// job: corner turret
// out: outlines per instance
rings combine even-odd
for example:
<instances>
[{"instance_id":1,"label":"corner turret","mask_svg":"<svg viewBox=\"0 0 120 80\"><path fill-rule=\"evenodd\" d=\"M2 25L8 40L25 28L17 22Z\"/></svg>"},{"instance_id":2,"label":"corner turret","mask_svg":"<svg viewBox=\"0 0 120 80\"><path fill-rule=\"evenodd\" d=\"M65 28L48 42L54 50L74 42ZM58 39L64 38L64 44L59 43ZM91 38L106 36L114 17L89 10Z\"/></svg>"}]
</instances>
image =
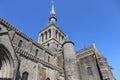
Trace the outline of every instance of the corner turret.
<instances>
[{"instance_id":1,"label":"corner turret","mask_svg":"<svg viewBox=\"0 0 120 80\"><path fill-rule=\"evenodd\" d=\"M77 63L74 49L74 43L73 42L68 40L67 38L66 41L62 44L63 48L64 62L65 78L65 80L80 80L79 75L79 71L78 68L79 70Z\"/></svg>"}]
</instances>

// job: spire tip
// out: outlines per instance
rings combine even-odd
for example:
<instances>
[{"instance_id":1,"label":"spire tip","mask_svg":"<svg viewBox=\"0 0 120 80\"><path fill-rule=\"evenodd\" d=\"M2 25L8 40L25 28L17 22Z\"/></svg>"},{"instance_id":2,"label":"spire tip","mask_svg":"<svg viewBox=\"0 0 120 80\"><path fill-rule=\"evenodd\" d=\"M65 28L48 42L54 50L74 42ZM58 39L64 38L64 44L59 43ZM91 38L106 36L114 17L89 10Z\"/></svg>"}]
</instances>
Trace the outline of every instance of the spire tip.
<instances>
[{"instance_id":1,"label":"spire tip","mask_svg":"<svg viewBox=\"0 0 120 80\"><path fill-rule=\"evenodd\" d=\"M52 8L50 14L50 18L49 19L50 23L56 23L57 20L56 15L54 8L54 0L52 0Z\"/></svg>"}]
</instances>

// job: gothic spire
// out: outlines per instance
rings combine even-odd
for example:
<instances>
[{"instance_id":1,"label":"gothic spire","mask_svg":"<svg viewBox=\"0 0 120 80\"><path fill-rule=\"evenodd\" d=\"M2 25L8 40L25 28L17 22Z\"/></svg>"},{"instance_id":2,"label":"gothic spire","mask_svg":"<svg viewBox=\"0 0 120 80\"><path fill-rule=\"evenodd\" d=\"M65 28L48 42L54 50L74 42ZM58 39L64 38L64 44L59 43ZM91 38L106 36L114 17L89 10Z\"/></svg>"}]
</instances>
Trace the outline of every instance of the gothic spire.
<instances>
[{"instance_id":1,"label":"gothic spire","mask_svg":"<svg viewBox=\"0 0 120 80\"><path fill-rule=\"evenodd\" d=\"M50 14L49 22L52 23L54 23L55 24L57 20L56 15L54 8L54 0L52 0L52 8Z\"/></svg>"}]
</instances>

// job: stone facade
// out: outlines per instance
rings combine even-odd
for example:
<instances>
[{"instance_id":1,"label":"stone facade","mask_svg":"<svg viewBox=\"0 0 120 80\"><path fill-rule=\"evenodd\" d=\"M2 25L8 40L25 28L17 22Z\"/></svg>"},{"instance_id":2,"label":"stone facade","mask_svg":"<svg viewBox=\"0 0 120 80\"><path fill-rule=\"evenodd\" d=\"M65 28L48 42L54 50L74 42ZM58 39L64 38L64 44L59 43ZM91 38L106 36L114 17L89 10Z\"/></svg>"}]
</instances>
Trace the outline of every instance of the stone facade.
<instances>
[{"instance_id":1,"label":"stone facade","mask_svg":"<svg viewBox=\"0 0 120 80\"><path fill-rule=\"evenodd\" d=\"M57 27L56 22L57 20L56 15L54 10L54 6L52 6L52 9L50 15L49 22L45 29L41 30L39 33L38 42L36 42L29 37L25 34L17 29L13 26L1 18L0 19L0 80L115 80L110 67L108 64L106 59L100 54L96 48L95 44L89 47L85 47L85 48L77 52L74 51L74 47L73 42L69 41L65 34Z\"/></svg>"}]
</instances>

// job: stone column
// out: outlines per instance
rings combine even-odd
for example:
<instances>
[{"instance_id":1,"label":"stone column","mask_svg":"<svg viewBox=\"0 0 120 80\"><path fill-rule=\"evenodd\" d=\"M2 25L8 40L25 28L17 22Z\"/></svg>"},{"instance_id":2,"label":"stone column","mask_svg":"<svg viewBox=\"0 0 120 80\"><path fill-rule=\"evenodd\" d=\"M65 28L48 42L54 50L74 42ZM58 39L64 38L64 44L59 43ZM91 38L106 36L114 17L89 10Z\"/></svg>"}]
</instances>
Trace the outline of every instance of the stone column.
<instances>
[{"instance_id":1,"label":"stone column","mask_svg":"<svg viewBox=\"0 0 120 80\"><path fill-rule=\"evenodd\" d=\"M63 50L64 60L64 66L65 76L65 80L80 80L79 73L78 65L76 59L74 48L74 43L70 41L65 41L62 46L63 46Z\"/></svg>"},{"instance_id":2,"label":"stone column","mask_svg":"<svg viewBox=\"0 0 120 80\"><path fill-rule=\"evenodd\" d=\"M62 44L62 34L60 37L60 41Z\"/></svg>"},{"instance_id":3,"label":"stone column","mask_svg":"<svg viewBox=\"0 0 120 80\"><path fill-rule=\"evenodd\" d=\"M47 39L51 38L50 37L49 34L50 34L48 30L47 33Z\"/></svg>"},{"instance_id":4,"label":"stone column","mask_svg":"<svg viewBox=\"0 0 120 80\"><path fill-rule=\"evenodd\" d=\"M44 37L43 43L44 42L46 41L46 35L44 31L44 35L43 33Z\"/></svg>"},{"instance_id":5,"label":"stone column","mask_svg":"<svg viewBox=\"0 0 120 80\"><path fill-rule=\"evenodd\" d=\"M59 31L57 34L57 40L59 40Z\"/></svg>"},{"instance_id":6,"label":"stone column","mask_svg":"<svg viewBox=\"0 0 120 80\"><path fill-rule=\"evenodd\" d=\"M54 34L55 31L53 27L51 30L51 38L54 38L55 32Z\"/></svg>"},{"instance_id":7,"label":"stone column","mask_svg":"<svg viewBox=\"0 0 120 80\"><path fill-rule=\"evenodd\" d=\"M43 35L40 35L39 33L39 41L37 42L42 43L42 41Z\"/></svg>"}]
</instances>

